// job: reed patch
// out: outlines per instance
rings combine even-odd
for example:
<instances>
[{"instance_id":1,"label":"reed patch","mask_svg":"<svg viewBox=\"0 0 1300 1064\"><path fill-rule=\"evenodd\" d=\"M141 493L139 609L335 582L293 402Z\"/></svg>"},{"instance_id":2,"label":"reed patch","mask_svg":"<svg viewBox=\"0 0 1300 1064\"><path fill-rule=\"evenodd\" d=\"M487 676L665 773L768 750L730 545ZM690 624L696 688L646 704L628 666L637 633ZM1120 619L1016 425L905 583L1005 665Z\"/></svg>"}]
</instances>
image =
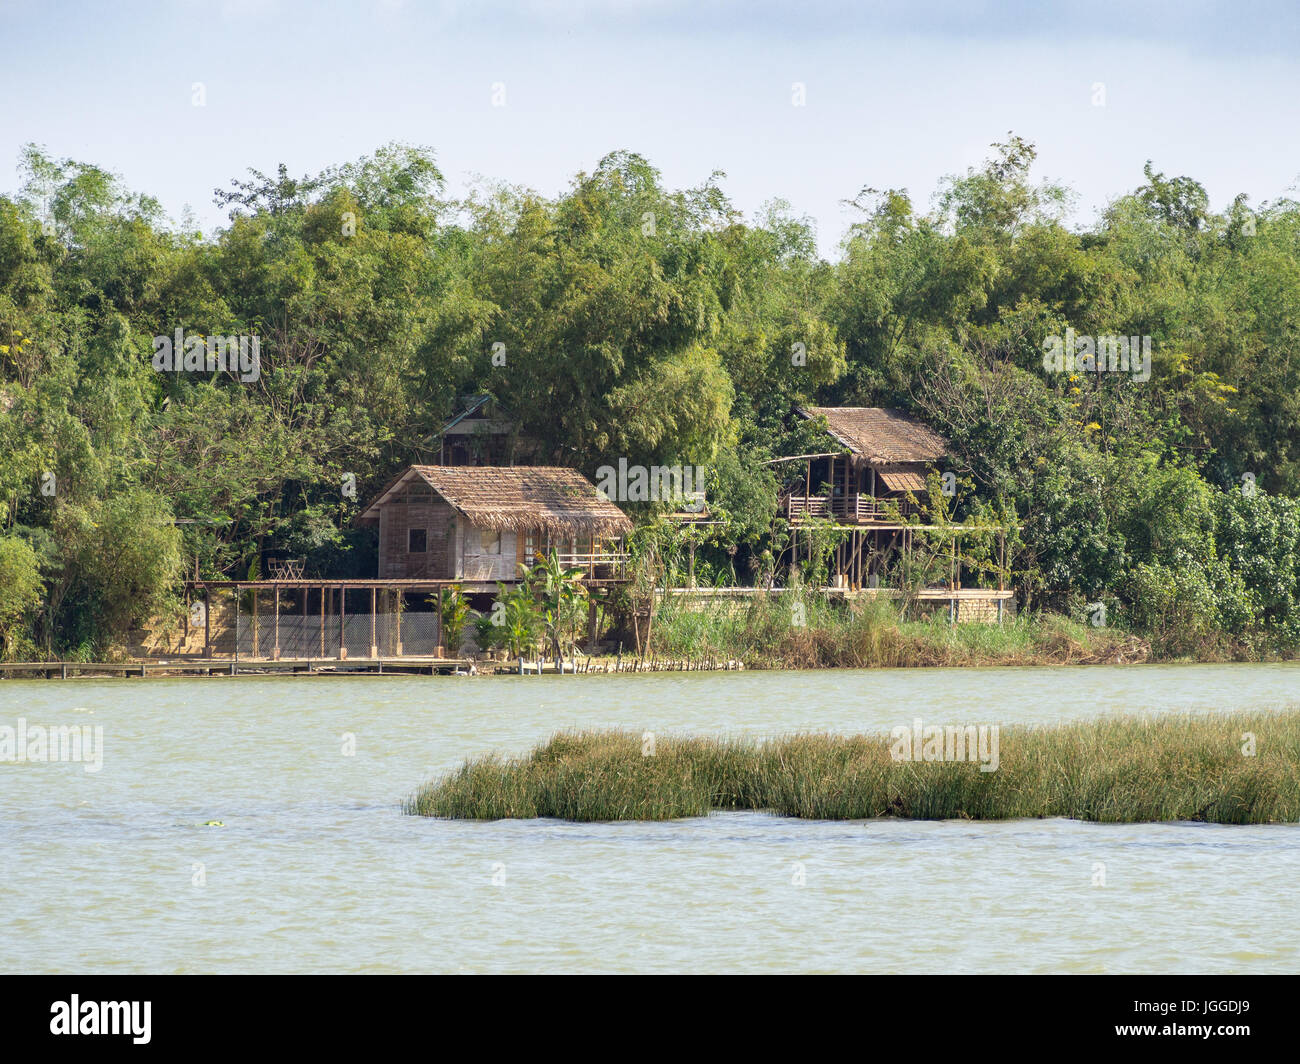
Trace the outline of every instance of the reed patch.
<instances>
[{"instance_id":1,"label":"reed patch","mask_svg":"<svg viewBox=\"0 0 1300 1064\"><path fill-rule=\"evenodd\" d=\"M712 811L749 810L810 819L844 820L895 817L914 819L1005 819L1058 817L1101 822L1193 821L1234 824L1300 821L1300 709L1215 715L1117 716L1051 726L1013 726L1000 729L998 771L983 771L980 759L898 760L892 755L896 740L889 735L796 734L767 741L675 736L656 733L648 756L643 733L616 731L561 732L521 758L493 754L467 761L448 775L423 787L403 804L408 814L457 819L555 818L578 821L663 820L706 815Z\"/></svg>"}]
</instances>

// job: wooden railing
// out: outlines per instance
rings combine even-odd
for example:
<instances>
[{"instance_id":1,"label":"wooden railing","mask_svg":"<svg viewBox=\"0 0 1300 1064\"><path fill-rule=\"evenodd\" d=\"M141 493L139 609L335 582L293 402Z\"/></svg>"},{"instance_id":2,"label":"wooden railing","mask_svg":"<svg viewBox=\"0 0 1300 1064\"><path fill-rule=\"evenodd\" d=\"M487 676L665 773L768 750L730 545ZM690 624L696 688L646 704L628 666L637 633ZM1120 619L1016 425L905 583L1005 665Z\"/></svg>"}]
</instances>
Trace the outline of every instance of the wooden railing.
<instances>
[{"instance_id":1,"label":"wooden railing","mask_svg":"<svg viewBox=\"0 0 1300 1064\"><path fill-rule=\"evenodd\" d=\"M573 552L557 551L557 555L560 566L567 569L581 569L589 579L622 579L629 556L626 552L617 551ZM549 552L539 549L534 556L534 563L549 556Z\"/></svg>"},{"instance_id":2,"label":"wooden railing","mask_svg":"<svg viewBox=\"0 0 1300 1064\"><path fill-rule=\"evenodd\" d=\"M809 496L789 495L784 500L785 517L794 525L812 519L825 519L830 518L847 523L859 523L882 522L917 512L917 505L900 498L878 498L857 493L844 496Z\"/></svg>"},{"instance_id":3,"label":"wooden railing","mask_svg":"<svg viewBox=\"0 0 1300 1064\"><path fill-rule=\"evenodd\" d=\"M786 498L786 516L792 523L798 520L810 518L823 519L829 516L830 508L830 502L827 498L819 496L799 496L791 495Z\"/></svg>"}]
</instances>

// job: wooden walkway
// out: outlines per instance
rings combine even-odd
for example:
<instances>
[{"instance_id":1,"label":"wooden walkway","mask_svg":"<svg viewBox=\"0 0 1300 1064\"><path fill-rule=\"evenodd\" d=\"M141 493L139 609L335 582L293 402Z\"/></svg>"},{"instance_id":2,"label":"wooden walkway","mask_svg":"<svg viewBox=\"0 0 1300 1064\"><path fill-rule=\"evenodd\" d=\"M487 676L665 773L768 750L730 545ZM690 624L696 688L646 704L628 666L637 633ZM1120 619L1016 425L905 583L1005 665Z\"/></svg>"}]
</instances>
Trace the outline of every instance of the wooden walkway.
<instances>
[{"instance_id":1,"label":"wooden walkway","mask_svg":"<svg viewBox=\"0 0 1300 1064\"><path fill-rule=\"evenodd\" d=\"M19 678L132 677L195 675L339 674L349 673L366 674L447 674L470 669L471 659L422 656L369 658L339 658L223 659L186 659L115 663L87 662L0 662L0 679Z\"/></svg>"}]
</instances>

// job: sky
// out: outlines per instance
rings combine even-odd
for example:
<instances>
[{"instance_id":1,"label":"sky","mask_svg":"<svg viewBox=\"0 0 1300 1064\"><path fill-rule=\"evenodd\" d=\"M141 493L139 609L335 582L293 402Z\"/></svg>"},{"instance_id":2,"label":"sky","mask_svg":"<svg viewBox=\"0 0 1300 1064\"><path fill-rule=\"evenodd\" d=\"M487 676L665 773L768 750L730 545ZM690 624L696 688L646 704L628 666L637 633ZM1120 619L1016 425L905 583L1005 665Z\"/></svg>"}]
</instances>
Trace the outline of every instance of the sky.
<instances>
[{"instance_id":1,"label":"sky","mask_svg":"<svg viewBox=\"0 0 1300 1064\"><path fill-rule=\"evenodd\" d=\"M188 209L204 233L226 222L211 193L252 167L272 174L281 161L296 176L357 158L393 141L432 148L454 196L481 180L505 181L555 196L612 150L635 150L660 169L669 187L695 187L722 170L722 187L748 218L776 198L814 221L822 254L832 258L855 212L845 204L865 188L906 188L918 206L928 207L942 177L975 167L1010 130L1038 146L1035 175L1065 184L1077 193L1071 223L1086 226L1108 202L1141 184L1143 164L1201 181L1217 210L1245 192L1253 205L1300 191L1300 4L1296 0L1030 3L669 0L519 0L512 2L441 0L176 0L172 3L0 0L0 194L16 191L23 144L112 170L132 189L155 197L176 221Z\"/></svg>"}]
</instances>

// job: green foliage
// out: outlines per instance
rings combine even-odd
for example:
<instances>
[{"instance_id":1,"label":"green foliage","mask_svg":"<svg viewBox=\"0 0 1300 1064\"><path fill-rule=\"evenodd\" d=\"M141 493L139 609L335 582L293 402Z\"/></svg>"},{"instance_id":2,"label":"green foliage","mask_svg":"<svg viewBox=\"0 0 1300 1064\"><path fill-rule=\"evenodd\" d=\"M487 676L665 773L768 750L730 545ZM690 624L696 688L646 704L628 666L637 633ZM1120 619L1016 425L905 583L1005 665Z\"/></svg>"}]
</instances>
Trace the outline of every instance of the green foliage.
<instances>
[{"instance_id":1,"label":"green foliage","mask_svg":"<svg viewBox=\"0 0 1300 1064\"><path fill-rule=\"evenodd\" d=\"M862 190L852 202L861 211L834 262L818 256L813 226L778 199L746 221L723 193L720 173L693 188L673 189L642 155L614 151L557 196L488 183L452 202L431 150L396 144L315 174L250 172L216 193L230 224L210 235L166 224L157 203L94 165L23 148L18 191L0 198L0 536L20 533L37 557L41 602L8 624L53 652L90 652L119 642L145 614L171 611L180 576L235 577L266 552L305 558L311 576L356 577L374 574L374 537L353 525L358 506L404 464L429 458L427 442L466 394L494 395L549 461L593 473L604 464L705 466L710 526L670 530L647 505L633 553L641 600L653 584L683 579L693 545L697 582L781 583L789 530L773 519L781 469L767 460L825 449L819 427L792 414L798 405L890 405L917 413L952 441L948 465L962 487L943 507L952 522L1004 527L1020 607L1078 615L1085 603L1107 602L1112 623L1143 633L1167 654L1288 655L1300 648L1296 499L1300 494L1300 224L1300 203L1284 198L1250 207L1242 195L1217 213L1199 182L1145 165L1142 182L1080 230L1065 226L1070 190L1034 179L1035 147L1012 133L978 166L943 179L933 210L920 209L905 189ZM257 334L262 372L251 382L223 372L157 374L151 364L153 336ZM1152 376L1044 372L1043 341L1066 333L1152 337ZM581 626L581 596L551 574L510 600L512 647L571 647ZM993 539L982 534L962 543L966 569L990 572ZM917 586L939 575L939 542L902 582ZM818 532L804 580L820 581L831 542ZM501 625L476 629L499 646Z\"/></svg>"},{"instance_id":2,"label":"green foliage","mask_svg":"<svg viewBox=\"0 0 1300 1064\"><path fill-rule=\"evenodd\" d=\"M0 536L0 655L9 660L16 658L18 648L28 645L23 639L24 629L42 600L43 585L36 553L27 542L17 536Z\"/></svg>"},{"instance_id":3,"label":"green foliage","mask_svg":"<svg viewBox=\"0 0 1300 1064\"><path fill-rule=\"evenodd\" d=\"M529 587L521 583L508 590L503 584L498 584L498 594L491 612L476 623L479 645L485 647L504 647L512 657L528 656L540 648L545 630L544 619L540 605Z\"/></svg>"},{"instance_id":4,"label":"green foliage","mask_svg":"<svg viewBox=\"0 0 1300 1064\"><path fill-rule=\"evenodd\" d=\"M465 632L474 614L468 599L459 585L454 585L441 590L436 601L440 609L442 628L442 645L448 654L455 656L459 654Z\"/></svg>"},{"instance_id":5,"label":"green foliage","mask_svg":"<svg viewBox=\"0 0 1300 1064\"><path fill-rule=\"evenodd\" d=\"M532 595L546 639L559 659L575 645L589 591L582 582L583 570L578 568L566 568L561 565L557 551L553 550L538 559L532 567L524 567L521 576L522 585Z\"/></svg>"}]
</instances>

